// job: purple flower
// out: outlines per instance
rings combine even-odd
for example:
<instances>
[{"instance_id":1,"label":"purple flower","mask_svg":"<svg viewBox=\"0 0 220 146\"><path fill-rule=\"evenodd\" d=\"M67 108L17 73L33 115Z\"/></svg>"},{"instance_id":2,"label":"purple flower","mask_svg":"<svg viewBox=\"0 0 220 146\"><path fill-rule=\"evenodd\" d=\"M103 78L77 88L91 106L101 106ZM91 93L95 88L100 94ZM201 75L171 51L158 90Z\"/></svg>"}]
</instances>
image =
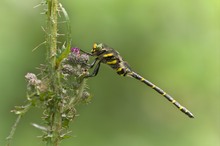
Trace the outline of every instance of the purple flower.
<instances>
[{"instance_id":1,"label":"purple flower","mask_svg":"<svg viewBox=\"0 0 220 146\"><path fill-rule=\"evenodd\" d=\"M80 53L80 49L78 48L71 48L71 52L77 55L81 54Z\"/></svg>"}]
</instances>

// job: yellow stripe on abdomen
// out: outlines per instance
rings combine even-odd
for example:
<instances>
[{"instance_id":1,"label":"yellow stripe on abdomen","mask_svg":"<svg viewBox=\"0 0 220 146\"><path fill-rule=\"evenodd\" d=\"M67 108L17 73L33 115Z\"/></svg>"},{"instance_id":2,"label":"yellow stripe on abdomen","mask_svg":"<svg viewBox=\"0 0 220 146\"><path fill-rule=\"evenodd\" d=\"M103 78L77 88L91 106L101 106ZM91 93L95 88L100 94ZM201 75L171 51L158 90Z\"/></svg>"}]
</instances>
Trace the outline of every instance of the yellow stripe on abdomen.
<instances>
[{"instance_id":1,"label":"yellow stripe on abdomen","mask_svg":"<svg viewBox=\"0 0 220 146\"><path fill-rule=\"evenodd\" d=\"M117 63L117 60L114 60L106 62L108 65L112 65Z\"/></svg>"},{"instance_id":2,"label":"yellow stripe on abdomen","mask_svg":"<svg viewBox=\"0 0 220 146\"><path fill-rule=\"evenodd\" d=\"M109 54L104 54L103 57L106 57L104 58L109 57L110 57L114 55L113 53L107 53Z\"/></svg>"}]
</instances>

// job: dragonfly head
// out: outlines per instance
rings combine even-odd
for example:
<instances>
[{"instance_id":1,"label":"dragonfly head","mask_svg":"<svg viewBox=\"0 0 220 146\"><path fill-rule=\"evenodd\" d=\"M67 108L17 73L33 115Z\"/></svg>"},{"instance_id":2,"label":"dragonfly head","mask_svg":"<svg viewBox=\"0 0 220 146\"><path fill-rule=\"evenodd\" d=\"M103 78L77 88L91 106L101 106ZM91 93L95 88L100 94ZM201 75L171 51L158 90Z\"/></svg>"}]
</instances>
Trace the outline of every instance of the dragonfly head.
<instances>
[{"instance_id":1,"label":"dragonfly head","mask_svg":"<svg viewBox=\"0 0 220 146\"><path fill-rule=\"evenodd\" d=\"M104 44L100 43L101 44L94 43L93 47L91 51L91 53L95 55L100 53L103 49L104 48Z\"/></svg>"}]
</instances>

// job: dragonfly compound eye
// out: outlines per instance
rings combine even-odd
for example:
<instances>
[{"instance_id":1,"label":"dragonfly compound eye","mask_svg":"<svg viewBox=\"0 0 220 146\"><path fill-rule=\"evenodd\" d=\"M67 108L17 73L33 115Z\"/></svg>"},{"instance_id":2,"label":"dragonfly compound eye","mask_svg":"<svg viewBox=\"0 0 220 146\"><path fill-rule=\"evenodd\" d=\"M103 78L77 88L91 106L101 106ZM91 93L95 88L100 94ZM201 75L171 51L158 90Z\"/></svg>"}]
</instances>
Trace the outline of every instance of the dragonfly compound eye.
<instances>
[{"instance_id":1,"label":"dragonfly compound eye","mask_svg":"<svg viewBox=\"0 0 220 146\"><path fill-rule=\"evenodd\" d=\"M103 44L100 44L94 43L91 53L95 53L101 51L103 48Z\"/></svg>"}]
</instances>

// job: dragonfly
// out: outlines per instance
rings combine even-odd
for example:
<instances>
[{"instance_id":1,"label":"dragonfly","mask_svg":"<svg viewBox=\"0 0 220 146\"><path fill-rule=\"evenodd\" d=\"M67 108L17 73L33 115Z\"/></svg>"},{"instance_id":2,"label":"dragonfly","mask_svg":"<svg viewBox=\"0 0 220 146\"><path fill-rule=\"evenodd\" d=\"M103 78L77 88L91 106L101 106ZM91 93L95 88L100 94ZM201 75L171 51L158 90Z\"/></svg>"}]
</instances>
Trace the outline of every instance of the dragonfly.
<instances>
[{"instance_id":1,"label":"dragonfly","mask_svg":"<svg viewBox=\"0 0 220 146\"><path fill-rule=\"evenodd\" d=\"M95 57L94 61L90 64L88 64L89 68L94 68L93 72L88 75L85 76L85 78L94 77L98 74L100 67L101 63L109 65L110 67L116 71L118 75L123 76L130 77L138 80L142 82L153 89L164 97L174 105L182 112L191 118L194 118L194 116L188 109L183 106L171 96L159 87L154 84L137 73L131 69L131 68L127 62L123 60L124 59L120 56L119 52L103 43L94 43L93 47L90 53L85 51L81 50L82 52L87 54L87 55Z\"/></svg>"}]
</instances>

